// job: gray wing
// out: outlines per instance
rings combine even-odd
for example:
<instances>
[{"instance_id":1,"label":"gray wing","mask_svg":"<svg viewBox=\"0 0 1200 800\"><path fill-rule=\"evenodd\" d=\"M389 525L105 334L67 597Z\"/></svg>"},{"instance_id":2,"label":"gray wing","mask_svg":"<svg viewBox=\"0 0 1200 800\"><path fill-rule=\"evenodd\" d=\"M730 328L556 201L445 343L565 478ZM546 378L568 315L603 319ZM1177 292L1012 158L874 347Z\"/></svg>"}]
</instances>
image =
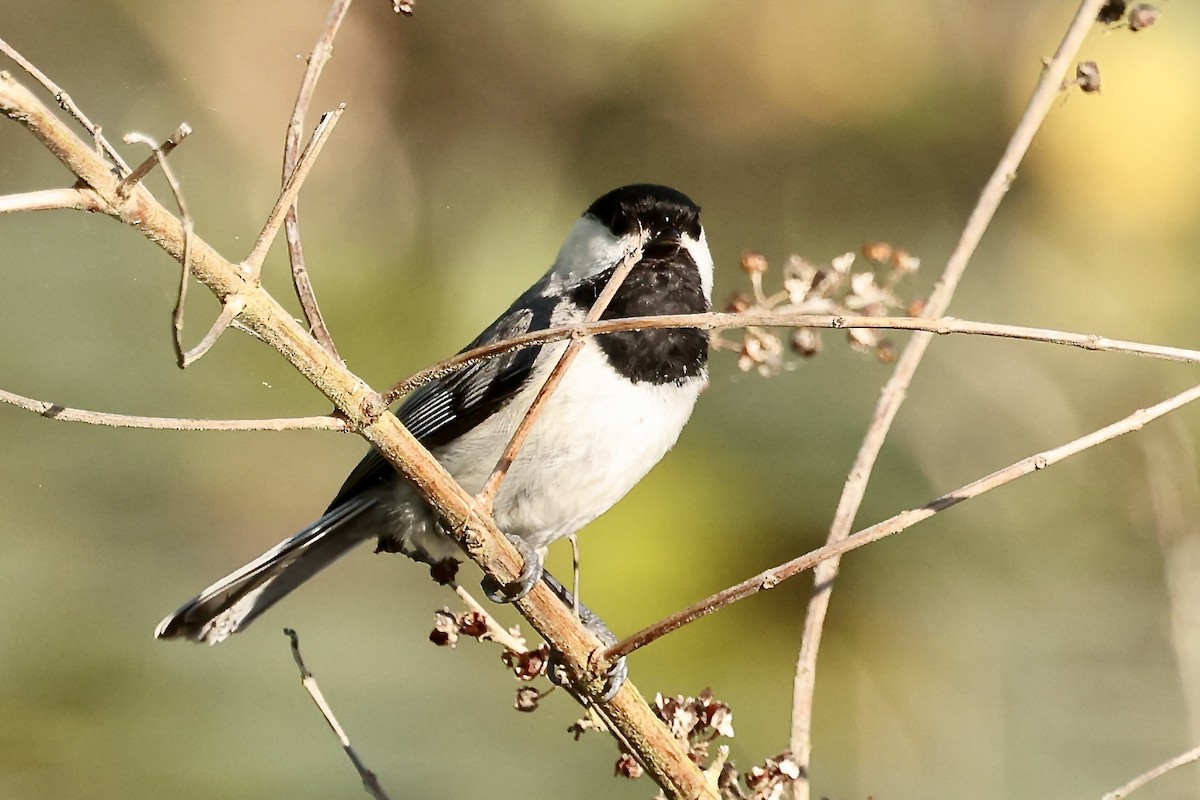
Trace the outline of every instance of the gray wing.
<instances>
[{"instance_id":1,"label":"gray wing","mask_svg":"<svg viewBox=\"0 0 1200 800\"><path fill-rule=\"evenodd\" d=\"M525 383L532 371L542 346L531 346L482 360L422 386L409 395L396 412L401 423L426 447L431 449L454 440L502 407ZM503 315L460 352L535 330L548 328L558 299L543 295L544 281L531 288ZM393 467L373 449L352 472L331 504L331 510L365 489L387 480L393 475Z\"/></svg>"}]
</instances>

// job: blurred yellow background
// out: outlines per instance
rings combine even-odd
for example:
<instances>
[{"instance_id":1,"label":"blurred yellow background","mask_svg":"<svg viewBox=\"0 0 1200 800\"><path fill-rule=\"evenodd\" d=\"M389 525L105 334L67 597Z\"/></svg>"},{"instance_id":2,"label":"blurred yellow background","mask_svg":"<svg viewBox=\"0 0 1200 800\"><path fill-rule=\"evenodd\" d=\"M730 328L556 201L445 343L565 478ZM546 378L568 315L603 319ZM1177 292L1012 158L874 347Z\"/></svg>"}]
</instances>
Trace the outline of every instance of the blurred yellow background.
<instances>
[{"instance_id":1,"label":"blurred yellow background","mask_svg":"<svg viewBox=\"0 0 1200 800\"><path fill-rule=\"evenodd\" d=\"M329 323L351 368L379 388L457 350L548 267L567 228L594 197L622 183L652 180L681 188L703 206L721 298L746 284L736 264L744 250L823 261L871 240L890 240L924 259L911 294L926 294L1075 7L1071 2L784 2L420 2L412 20L366 0L352 8L313 110L349 105L301 198L309 265ZM515 713L497 649L468 642L451 652L426 643L434 609L454 599L405 560L355 552L233 641L215 649L152 641L154 623L188 597L318 515L365 447L358 438L327 433L169 433L66 425L0 406L0 549L0 796L23 799L361 797L356 777L298 685L281 627L298 627L307 658L362 754L394 796L644 798L654 786L608 778L616 750L607 738L564 733L579 709L559 693L532 716ZM819 665L813 776L815 796L898 798L1094 797L1200 740L1200 543L1195 408L1183 412L846 558ZM1101 95L1064 94L1037 142L951 307L956 316L1196 347L1200 236L1200 8L1167 1L1160 25L1142 33L1095 29L1084 51L1103 71ZM730 354L715 354L711 386L678 447L644 483L583 536L585 600L622 634L820 543L888 368L828 337L824 354L773 380L737 372ZM163 138L186 120L196 132L172 157L201 235L232 259L244 256L276 195L282 138L307 55L326 17L326 0L180 3L139 0L0 0L0 34L69 91L115 142L130 129ZM235 332L186 373L175 369L168 331L177 267L131 230L76 212L0 216L0 387L65 405L150 415L249 417L323 413L324 400L271 351ZM858 519L861 527L1155 402L1197 381L1196 368L1026 343L948 337L936 341L903 409ZM707 686L734 709L733 758L743 769L786 748L792 672L809 580L806 576L682 630L630 659L641 691L695 694ZM0 120L0 193L66 185L67 173L13 123ZM1149 799L1200 797L1200 776L1185 769L1137 795ZM204 333L217 305L197 290L190 305L188 343ZM288 296L286 257L278 246L267 263L267 287Z\"/></svg>"}]
</instances>

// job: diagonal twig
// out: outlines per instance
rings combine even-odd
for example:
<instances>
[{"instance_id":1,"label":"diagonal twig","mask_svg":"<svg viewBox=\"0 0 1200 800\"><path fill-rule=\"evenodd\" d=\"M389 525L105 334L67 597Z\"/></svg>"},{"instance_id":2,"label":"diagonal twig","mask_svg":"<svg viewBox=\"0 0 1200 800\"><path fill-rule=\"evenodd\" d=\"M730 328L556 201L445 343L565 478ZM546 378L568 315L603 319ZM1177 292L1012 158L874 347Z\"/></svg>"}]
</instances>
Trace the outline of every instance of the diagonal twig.
<instances>
[{"instance_id":1,"label":"diagonal twig","mask_svg":"<svg viewBox=\"0 0 1200 800\"><path fill-rule=\"evenodd\" d=\"M293 207L300 190L321 151L345 109L345 104L341 104L337 109L322 116L301 156L295 168L287 178L279 196L253 248L242 264L243 269L252 277L257 278L263 261L280 228L288 209Z\"/></svg>"},{"instance_id":2,"label":"diagonal twig","mask_svg":"<svg viewBox=\"0 0 1200 800\"><path fill-rule=\"evenodd\" d=\"M1138 410L1120 420L1055 448L1034 454L941 496L921 507L903 512L743 581L638 632L606 650L603 657L609 661L624 656L693 621L762 591L772 589L783 581L846 553L890 536L953 506L1050 466L1090 448L1131 432L1140 430L1144 425L1200 398L1200 384L1152 406Z\"/></svg>"},{"instance_id":3,"label":"diagonal twig","mask_svg":"<svg viewBox=\"0 0 1200 800\"><path fill-rule=\"evenodd\" d=\"M319 687L314 676L304 663L299 647L298 633L290 628L285 628L284 633L289 638L292 655L300 674L303 687L317 706L325 720L335 735L362 780L364 788L369 795L376 800L391 800L386 792L381 786L375 773L366 766L354 749L346 733L339 723Z\"/></svg>"},{"instance_id":4,"label":"diagonal twig","mask_svg":"<svg viewBox=\"0 0 1200 800\"><path fill-rule=\"evenodd\" d=\"M565 349L539 391L513 435L480 493L478 498L483 507L489 511L504 478L526 441L535 421L563 378L565 373L586 340L574 337ZM642 231L630 250L617 266L586 316L584 322L598 321L627 276L641 258L646 233Z\"/></svg>"},{"instance_id":5,"label":"diagonal twig","mask_svg":"<svg viewBox=\"0 0 1200 800\"><path fill-rule=\"evenodd\" d=\"M333 0L322 32L308 58L307 64L285 138L283 180L285 184L290 180L300 159L300 144L305 118L315 92L316 86L324 67L332 56L334 39L347 15L352 0ZM336 357L340 357L322 315L308 274L299 231L298 204L293 198L286 211L285 233L292 270L293 284L309 329L326 350Z\"/></svg>"},{"instance_id":6,"label":"diagonal twig","mask_svg":"<svg viewBox=\"0 0 1200 800\"><path fill-rule=\"evenodd\" d=\"M1180 767L1200 760L1200 745L1171 759L1136 777L1120 787L1104 795L1102 800L1120 800L1150 782Z\"/></svg>"},{"instance_id":7,"label":"diagonal twig","mask_svg":"<svg viewBox=\"0 0 1200 800\"><path fill-rule=\"evenodd\" d=\"M100 127L92 123L66 92L6 42L0 38L0 51L18 65L54 96L56 102L74 118L92 137L98 150L103 153L114 166L118 177L129 173L130 168L102 134Z\"/></svg>"},{"instance_id":8,"label":"diagonal twig","mask_svg":"<svg viewBox=\"0 0 1200 800\"><path fill-rule=\"evenodd\" d=\"M155 148L154 152L127 176L123 178L117 189L118 194L123 197L127 197L132 188L138 183L177 146L193 131L187 123L182 123L171 137Z\"/></svg>"},{"instance_id":9,"label":"diagonal twig","mask_svg":"<svg viewBox=\"0 0 1200 800\"><path fill-rule=\"evenodd\" d=\"M923 316L934 317L944 315L969 261L1003 199L1030 144L1059 95L1064 77L1105 0L1083 0L1054 56L1046 64L1027 107L1001 159L986 184L926 306ZM881 395L871 423L843 489L827 539L828 544L835 544L849 535L875 463L913 377L931 341L933 335L919 332L909 341ZM807 608L793 686L793 704L790 749L800 769L800 778L793 785L793 800L809 800L812 716L817 660L821 636L839 563L835 558L823 563L814 574L814 589Z\"/></svg>"}]
</instances>

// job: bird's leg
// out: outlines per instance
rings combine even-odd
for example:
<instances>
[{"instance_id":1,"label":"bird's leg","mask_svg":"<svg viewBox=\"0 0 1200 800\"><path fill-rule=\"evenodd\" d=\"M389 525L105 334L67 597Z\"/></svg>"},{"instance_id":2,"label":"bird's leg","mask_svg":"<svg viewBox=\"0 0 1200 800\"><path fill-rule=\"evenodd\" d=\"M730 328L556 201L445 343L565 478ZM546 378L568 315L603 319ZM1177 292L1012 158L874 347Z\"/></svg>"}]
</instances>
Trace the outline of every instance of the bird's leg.
<instances>
[{"instance_id":1,"label":"bird's leg","mask_svg":"<svg viewBox=\"0 0 1200 800\"><path fill-rule=\"evenodd\" d=\"M542 579L551 590L565 605L577 609L578 618L587 629L597 637L605 648L616 644L619 640L598 615L582 603L551 574L544 571ZM628 677L628 668L626 660L623 656L610 666L605 673L606 679L602 699L606 701L614 697ZM558 654L552 650L550 657L551 662L546 673L553 681L560 670L555 670L555 663L558 659Z\"/></svg>"}]
</instances>

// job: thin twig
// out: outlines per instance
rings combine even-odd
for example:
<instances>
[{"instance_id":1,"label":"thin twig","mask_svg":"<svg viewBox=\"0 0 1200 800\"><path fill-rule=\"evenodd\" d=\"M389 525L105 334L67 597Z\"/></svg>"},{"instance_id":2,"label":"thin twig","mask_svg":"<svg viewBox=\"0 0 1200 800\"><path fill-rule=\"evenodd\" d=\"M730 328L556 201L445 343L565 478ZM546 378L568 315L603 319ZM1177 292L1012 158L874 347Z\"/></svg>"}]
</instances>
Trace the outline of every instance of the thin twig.
<instances>
[{"instance_id":1,"label":"thin twig","mask_svg":"<svg viewBox=\"0 0 1200 800\"><path fill-rule=\"evenodd\" d=\"M980 196L921 316L944 316L969 261L1008 190L1033 139L1057 99L1065 75L1105 0L1083 0L1053 58L1047 62L1027 107L1005 151ZM864 440L850 470L826 542L834 545L850 534L875 463L922 358L932 340L932 333L918 333L911 338L882 392ZM806 613L794 679L790 748L801 775L792 785L793 800L808 800L813 708L818 651L834 581L838 572L837 558L823 563L814 574L814 587Z\"/></svg>"},{"instance_id":2,"label":"thin twig","mask_svg":"<svg viewBox=\"0 0 1200 800\"><path fill-rule=\"evenodd\" d=\"M100 127L91 122L73 101L69 95L36 67L2 39L0 39L0 51L16 63L48 91L53 95L58 105L69 113L88 133L93 139L98 150L103 153L115 167L115 171L118 177L129 173L129 167L102 134Z\"/></svg>"},{"instance_id":3,"label":"thin twig","mask_svg":"<svg viewBox=\"0 0 1200 800\"><path fill-rule=\"evenodd\" d=\"M569 338L632 330L687 327L705 330L718 330L753 326L766 327L797 327L839 329L865 328L922 331L940 335L963 334L1015 339L1071 346L1093 351L1118 352L1185 363L1200 363L1200 350L1194 350L1115 339L1099 335L963 320L947 317L930 319L918 317L869 317L799 314L785 310L757 311L736 313L712 312L708 313L615 319L550 328L516 336L506 340L471 349L414 374L393 386L380 397L385 406L420 386L478 361L512 350Z\"/></svg>"},{"instance_id":4,"label":"thin twig","mask_svg":"<svg viewBox=\"0 0 1200 800\"><path fill-rule=\"evenodd\" d=\"M1200 745L1171 759L1138 776L1122 786L1104 795L1102 800L1120 800L1140 788L1154 780L1180 767L1200 760Z\"/></svg>"},{"instance_id":5,"label":"thin twig","mask_svg":"<svg viewBox=\"0 0 1200 800\"><path fill-rule=\"evenodd\" d=\"M337 109L322 116L300 158L295 169L285 182L282 190L253 248L241 265L248 275L256 278L267 253L277 234L287 211L294 203L303 184L321 151L345 109L345 104L341 104Z\"/></svg>"},{"instance_id":6,"label":"thin twig","mask_svg":"<svg viewBox=\"0 0 1200 800\"><path fill-rule=\"evenodd\" d=\"M134 186L138 183L159 163L193 131L187 123L181 123L177 130L148 157L126 177L120 182L117 191L120 196L127 196Z\"/></svg>"},{"instance_id":7,"label":"thin twig","mask_svg":"<svg viewBox=\"0 0 1200 800\"><path fill-rule=\"evenodd\" d=\"M103 211L103 207L95 193L91 189L75 187L43 190L0 196L0 213L11 213L15 212L66 209L94 212Z\"/></svg>"},{"instance_id":8,"label":"thin twig","mask_svg":"<svg viewBox=\"0 0 1200 800\"><path fill-rule=\"evenodd\" d=\"M14 406L57 421L73 422L112 427L188 431L257 431L316 430L349 431L351 426L342 417L326 416L268 419L243 419L231 420L151 417L92 411L65 407L52 402L37 400L0 389L0 402Z\"/></svg>"},{"instance_id":9,"label":"thin twig","mask_svg":"<svg viewBox=\"0 0 1200 800\"><path fill-rule=\"evenodd\" d=\"M306 666L300 653L298 635L293 629L285 628L284 633L289 638L293 657L300 672L302 685L316 705L362 779L364 788L369 795L377 800L391 800L380 784L374 772L369 769L357 754L347 736L324 697L313 675Z\"/></svg>"},{"instance_id":10,"label":"thin twig","mask_svg":"<svg viewBox=\"0 0 1200 800\"><path fill-rule=\"evenodd\" d=\"M187 352L179 353L179 365L182 369L189 366L207 353L233 321L236 316L244 309L246 300L242 295L235 295L226 300L220 313L204 337L197 345ZM182 315L183 302L186 291L186 280L187 272L184 271L180 289L180 296L175 319L177 323L176 330L180 332L182 325ZM177 341L181 346L181 342L177 337Z\"/></svg>"},{"instance_id":11,"label":"thin twig","mask_svg":"<svg viewBox=\"0 0 1200 800\"><path fill-rule=\"evenodd\" d=\"M197 348L187 352L183 350L182 335L184 323L186 297L190 272L192 243L194 236L194 224L189 212L179 183L165 157L165 153L155 141L143 134L132 132L123 137L127 143L141 143L151 148L155 159L160 165L179 209L183 243L183 252L180 260L181 270L177 301L172 313L172 339L179 367L184 368L205 353L228 324L213 328ZM115 189L119 197L132 189L132 185L127 186L124 180Z\"/></svg>"},{"instance_id":12,"label":"thin twig","mask_svg":"<svg viewBox=\"0 0 1200 800\"><path fill-rule=\"evenodd\" d=\"M525 443L535 421L565 375L566 371L586 341L582 338L573 338L563 352L533 401L509 442L478 497L482 506L489 511L505 476ZM585 318L585 323L599 320L627 276L642 257L645 233L641 231L636 242L615 269Z\"/></svg>"},{"instance_id":13,"label":"thin twig","mask_svg":"<svg viewBox=\"0 0 1200 800\"><path fill-rule=\"evenodd\" d=\"M523 638L517 637L495 619L485 607L481 604L465 589L457 583L450 584L454 591L469 609L480 616L485 622L489 631L488 636L505 648L515 653L522 653L527 651L527 644Z\"/></svg>"},{"instance_id":14,"label":"thin twig","mask_svg":"<svg viewBox=\"0 0 1200 800\"><path fill-rule=\"evenodd\" d=\"M333 0L324 28L308 58L306 71L301 84L285 138L283 180L286 185L296 169L305 117L311 104L320 75L333 53L333 41L347 14L352 0ZM333 338L324 321L308 274L299 231L298 204L294 199L286 213L285 230L294 287L310 331L325 349L340 360Z\"/></svg>"},{"instance_id":15,"label":"thin twig","mask_svg":"<svg viewBox=\"0 0 1200 800\"><path fill-rule=\"evenodd\" d=\"M771 589L780 583L822 563L906 529L942 511L1035 472L1042 470L1080 452L1125 434L1142 429L1145 424L1200 398L1200 384L1151 407L1139 410L1118 421L1055 448L1032 455L965 485L918 508L904 511L876 524L743 581L644 629L609 648L603 658L608 661L624 656L693 621L759 592Z\"/></svg>"}]
</instances>

